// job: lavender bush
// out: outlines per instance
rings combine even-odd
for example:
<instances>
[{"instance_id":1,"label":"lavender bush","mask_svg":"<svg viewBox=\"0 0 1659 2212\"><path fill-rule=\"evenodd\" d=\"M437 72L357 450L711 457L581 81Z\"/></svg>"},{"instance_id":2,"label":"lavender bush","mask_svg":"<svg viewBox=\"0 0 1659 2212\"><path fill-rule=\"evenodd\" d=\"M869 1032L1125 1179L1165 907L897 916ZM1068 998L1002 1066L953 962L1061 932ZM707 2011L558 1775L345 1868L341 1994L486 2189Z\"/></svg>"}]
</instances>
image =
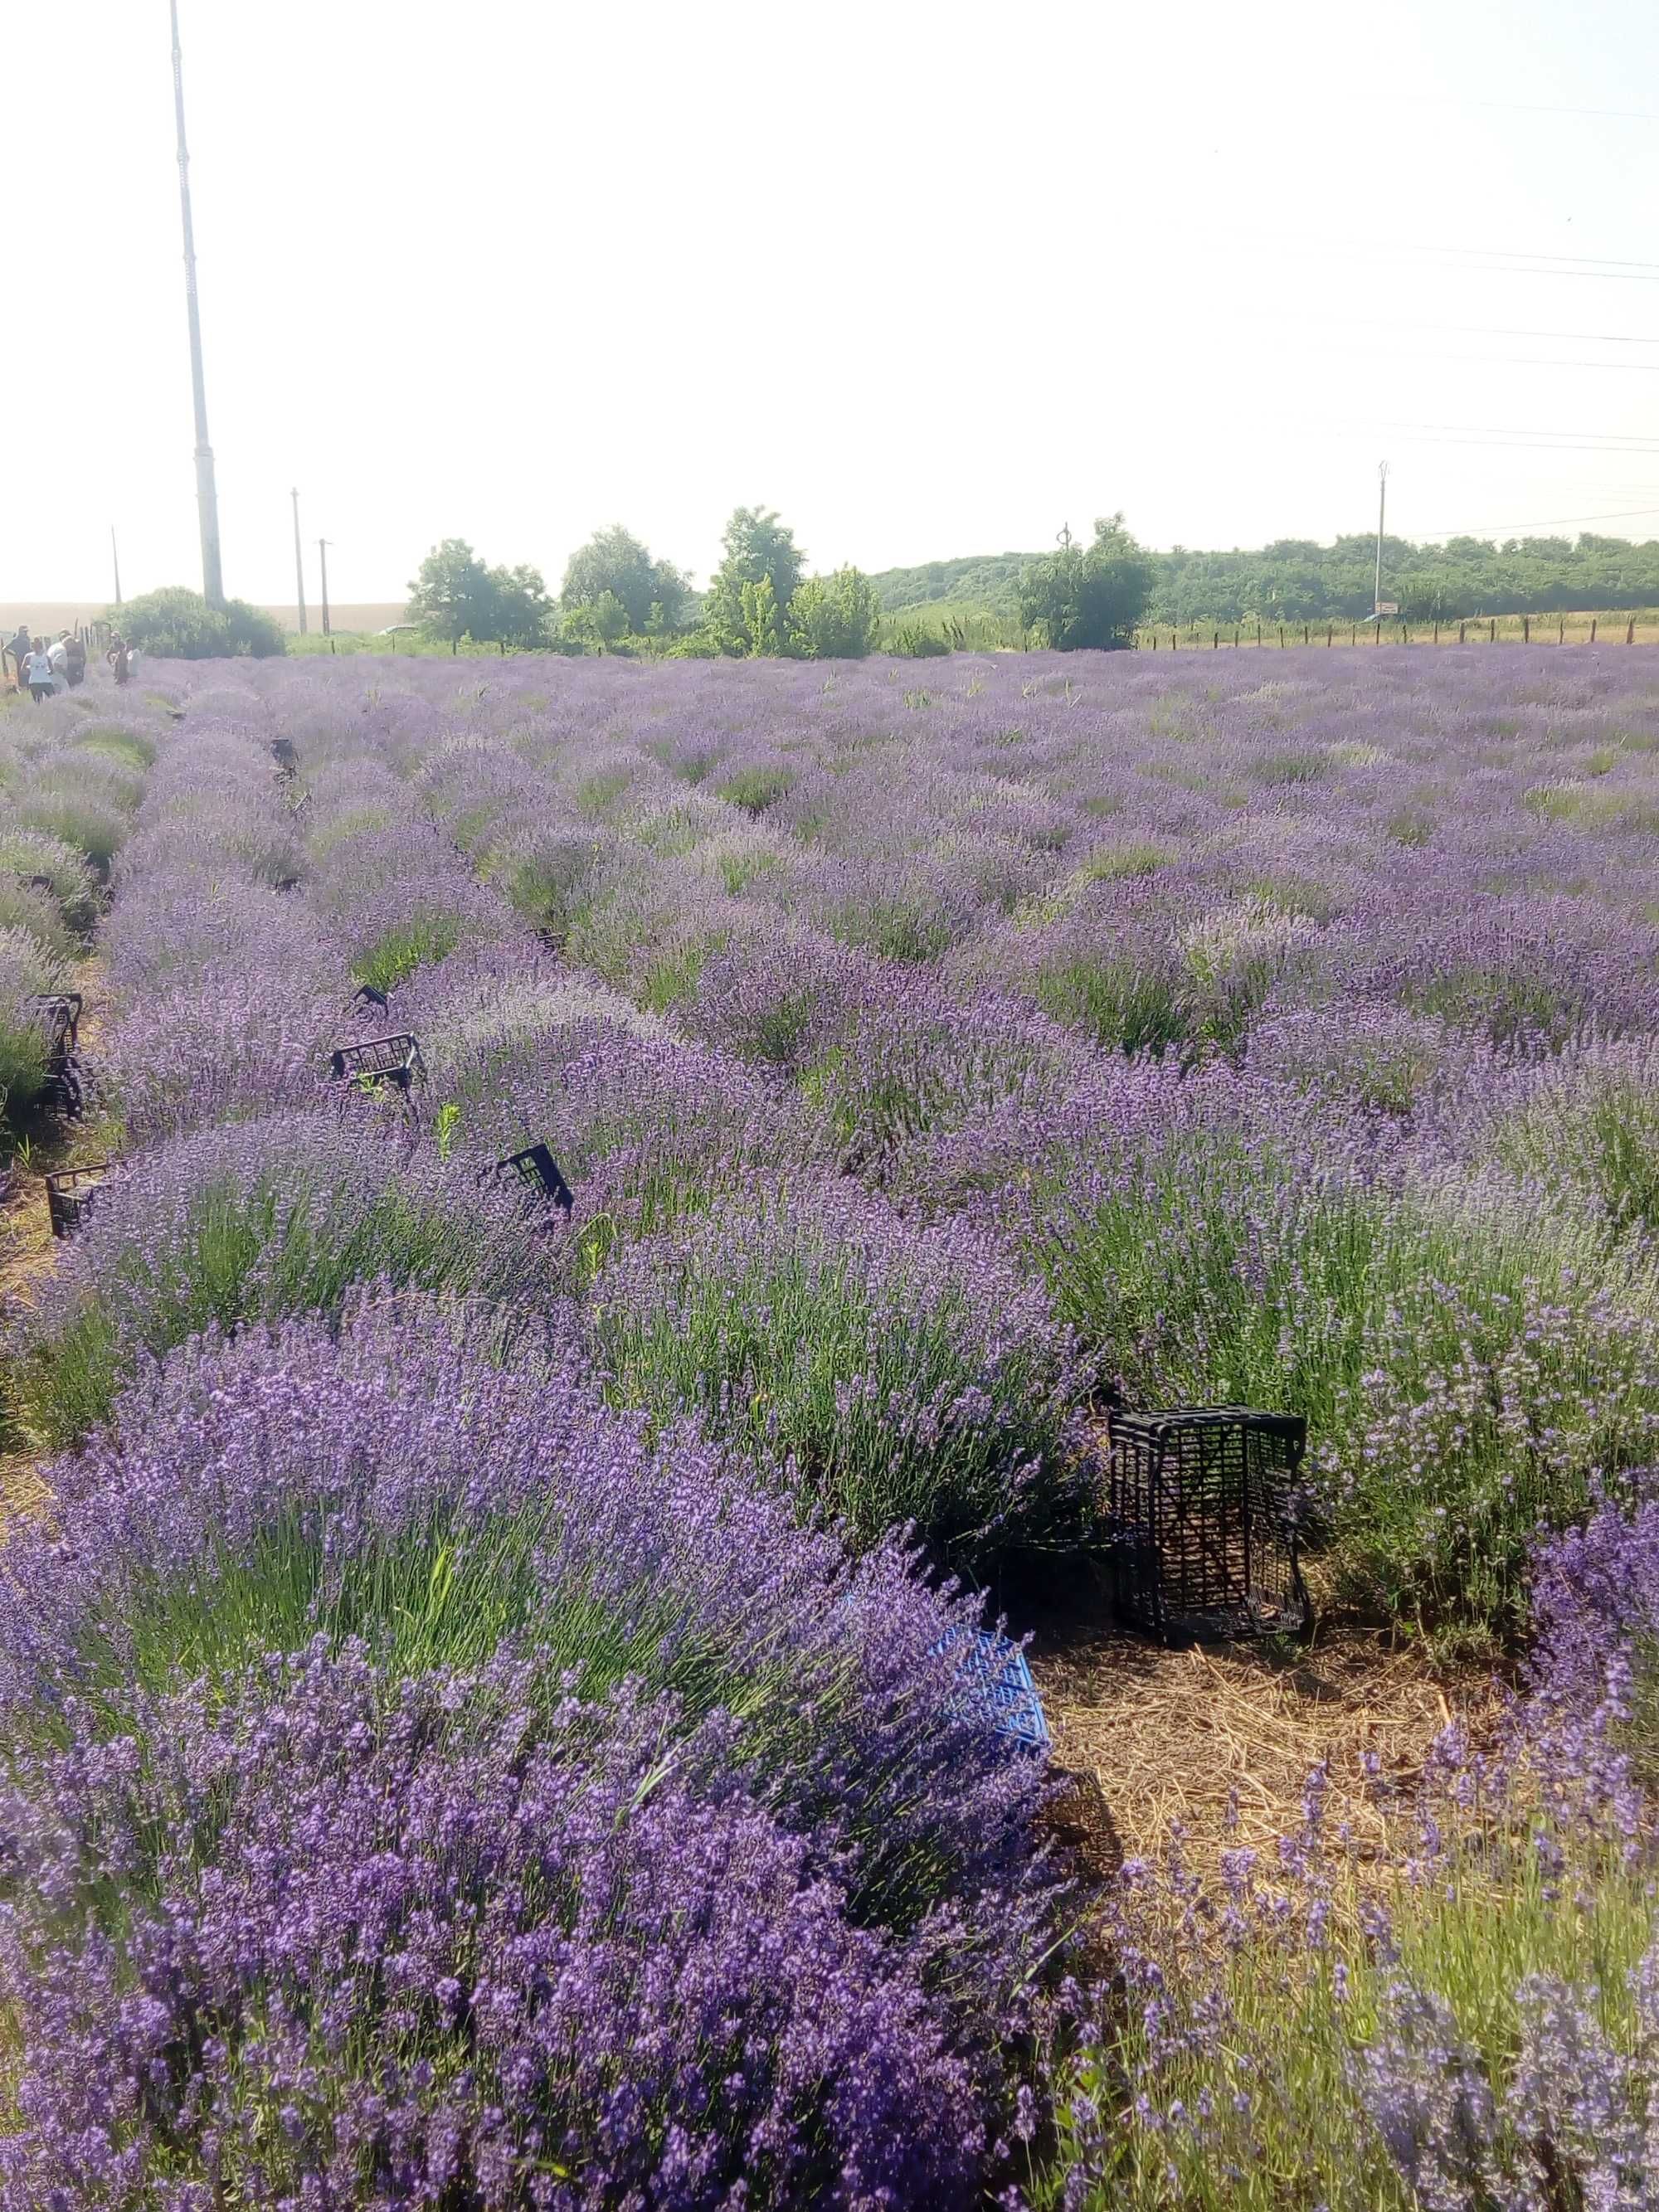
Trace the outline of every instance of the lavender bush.
<instances>
[{"instance_id":1,"label":"lavender bush","mask_svg":"<svg viewBox=\"0 0 1659 2212\"><path fill-rule=\"evenodd\" d=\"M294 1312L335 1312L354 1284L368 1280L500 1297L535 1297L553 1267L544 1241L528 1233L520 1202L427 1154L410 1155L392 1134L339 1115L288 1115L197 1133L159 1147L111 1182L51 1284L14 1333L13 1389L27 1418L50 1443L69 1443L106 1415L120 1382L143 1355L157 1356L212 1323L225 1328Z\"/></svg>"},{"instance_id":2,"label":"lavender bush","mask_svg":"<svg viewBox=\"0 0 1659 2212\"><path fill-rule=\"evenodd\" d=\"M743 1446L789 1463L808 1498L826 1504L865 1543L895 1524L913 1524L945 1557L978 1558L1012 1543L1076 1540L1086 1526L1090 1479L1084 1430L1074 1416L1090 1372L1036 1285L1025 1284L995 1244L963 1223L921 1231L843 1184L805 1188L765 1205L726 1203L683 1236L639 1243L602 1273L592 1292L596 1340L623 1401L645 1405L665 1421L695 1408Z\"/></svg>"},{"instance_id":3,"label":"lavender bush","mask_svg":"<svg viewBox=\"0 0 1659 2212\"><path fill-rule=\"evenodd\" d=\"M646 2186L663 2203L721 2203L741 2177L753 2202L951 2204L995 2172L1017 2045L1057 1901L1031 1831L1041 1770L998 1740L957 1685L952 1639L970 1610L927 1591L890 1545L856 1564L704 1449L681 1439L657 1449L612 1414L550 1330L504 1374L498 1322L404 1301L355 1310L340 1335L312 1323L181 1352L123 1401L116 1429L52 1475L62 1524L9 1548L0 1707L18 1753L3 1812L8 1919L0 1973L23 2028L17 2125L0 2152L15 2202L65 2176L107 2192L232 2188L262 2203L294 2189L465 2190L479 2203L600 2203Z\"/></svg>"}]
</instances>

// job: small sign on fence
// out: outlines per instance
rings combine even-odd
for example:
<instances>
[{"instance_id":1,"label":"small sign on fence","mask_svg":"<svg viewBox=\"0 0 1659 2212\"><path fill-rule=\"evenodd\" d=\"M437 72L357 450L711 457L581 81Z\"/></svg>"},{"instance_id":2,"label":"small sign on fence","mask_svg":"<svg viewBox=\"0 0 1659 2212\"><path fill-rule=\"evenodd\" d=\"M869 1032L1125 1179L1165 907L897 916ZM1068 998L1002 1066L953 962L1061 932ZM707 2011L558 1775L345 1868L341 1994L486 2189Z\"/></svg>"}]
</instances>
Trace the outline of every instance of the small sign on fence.
<instances>
[{"instance_id":1,"label":"small sign on fence","mask_svg":"<svg viewBox=\"0 0 1659 2212\"><path fill-rule=\"evenodd\" d=\"M1377 600L1375 605L1375 617L1379 617L1397 616L1400 611L1398 602Z\"/></svg>"}]
</instances>

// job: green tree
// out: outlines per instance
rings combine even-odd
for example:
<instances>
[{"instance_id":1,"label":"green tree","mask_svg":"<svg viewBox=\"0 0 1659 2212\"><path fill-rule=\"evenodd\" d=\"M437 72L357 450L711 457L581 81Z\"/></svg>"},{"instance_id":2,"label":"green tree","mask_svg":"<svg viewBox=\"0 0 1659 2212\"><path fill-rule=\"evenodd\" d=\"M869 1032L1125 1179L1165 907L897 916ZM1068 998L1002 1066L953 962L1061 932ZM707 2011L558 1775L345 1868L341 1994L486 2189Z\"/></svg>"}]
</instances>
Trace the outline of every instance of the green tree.
<instances>
[{"instance_id":1,"label":"green tree","mask_svg":"<svg viewBox=\"0 0 1659 2212\"><path fill-rule=\"evenodd\" d=\"M628 629L636 635L668 633L678 627L690 588L687 578L670 562L654 561L647 547L622 526L600 530L570 557L560 592L560 604L567 617L580 608L592 607L608 593L625 609Z\"/></svg>"},{"instance_id":2,"label":"green tree","mask_svg":"<svg viewBox=\"0 0 1659 2212\"><path fill-rule=\"evenodd\" d=\"M780 612L771 577L763 574L757 582L744 582L740 587L743 650L750 657L776 657L781 650Z\"/></svg>"},{"instance_id":3,"label":"green tree","mask_svg":"<svg viewBox=\"0 0 1659 2212\"><path fill-rule=\"evenodd\" d=\"M407 614L430 635L452 643L466 635L480 640L489 637L494 612L493 589L489 570L465 541L453 538L441 542L428 552L410 585Z\"/></svg>"},{"instance_id":4,"label":"green tree","mask_svg":"<svg viewBox=\"0 0 1659 2212\"><path fill-rule=\"evenodd\" d=\"M443 541L428 554L410 588L409 616L429 635L452 643L467 636L476 641L531 646L544 642L551 605L541 572L528 565L489 568L465 541L456 538Z\"/></svg>"},{"instance_id":5,"label":"green tree","mask_svg":"<svg viewBox=\"0 0 1659 2212\"><path fill-rule=\"evenodd\" d=\"M704 608L705 626L721 651L734 655L751 652L750 631L744 603L744 588L769 584L775 624L787 625L789 606L799 582L805 557L775 511L739 507L731 517L723 537L723 559L711 580Z\"/></svg>"},{"instance_id":6,"label":"green tree","mask_svg":"<svg viewBox=\"0 0 1659 2212\"><path fill-rule=\"evenodd\" d=\"M1125 528L1121 514L1096 520L1094 540L1086 549L1077 546L1066 530L1055 554L1030 563L1022 573L1018 588L1019 612L1024 626L1054 650L1114 649L1130 645L1152 593L1153 569L1150 558Z\"/></svg>"},{"instance_id":7,"label":"green tree","mask_svg":"<svg viewBox=\"0 0 1659 2212\"><path fill-rule=\"evenodd\" d=\"M527 648L544 642L553 607L541 572L522 563L514 568L496 568L487 572L493 599L489 612L490 628L483 634L494 641Z\"/></svg>"},{"instance_id":8,"label":"green tree","mask_svg":"<svg viewBox=\"0 0 1659 2212\"><path fill-rule=\"evenodd\" d=\"M274 617L241 600L229 600L223 610L212 609L203 596L183 586L161 588L107 611L107 619L132 645L159 658L189 659L281 655L287 650L284 634Z\"/></svg>"},{"instance_id":9,"label":"green tree","mask_svg":"<svg viewBox=\"0 0 1659 2212\"><path fill-rule=\"evenodd\" d=\"M787 611L789 635L793 648L805 657L822 659L865 658L871 650L879 619L879 601L874 584L855 567L844 567L830 575L809 577L798 585Z\"/></svg>"}]
</instances>

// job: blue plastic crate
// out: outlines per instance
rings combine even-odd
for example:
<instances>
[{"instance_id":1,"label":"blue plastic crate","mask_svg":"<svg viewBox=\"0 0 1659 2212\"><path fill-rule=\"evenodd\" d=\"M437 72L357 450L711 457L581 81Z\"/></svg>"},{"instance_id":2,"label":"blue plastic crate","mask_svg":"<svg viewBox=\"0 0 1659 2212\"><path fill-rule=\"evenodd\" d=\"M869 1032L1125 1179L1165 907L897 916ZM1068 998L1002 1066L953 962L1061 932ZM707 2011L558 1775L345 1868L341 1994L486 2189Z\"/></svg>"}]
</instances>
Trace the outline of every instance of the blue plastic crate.
<instances>
[{"instance_id":1,"label":"blue plastic crate","mask_svg":"<svg viewBox=\"0 0 1659 2212\"><path fill-rule=\"evenodd\" d=\"M963 1710L976 1710L995 1730L1031 1751L1048 1751L1052 1740L1024 1650L1006 1638L993 1632L953 1632L935 1649L957 1653Z\"/></svg>"}]
</instances>

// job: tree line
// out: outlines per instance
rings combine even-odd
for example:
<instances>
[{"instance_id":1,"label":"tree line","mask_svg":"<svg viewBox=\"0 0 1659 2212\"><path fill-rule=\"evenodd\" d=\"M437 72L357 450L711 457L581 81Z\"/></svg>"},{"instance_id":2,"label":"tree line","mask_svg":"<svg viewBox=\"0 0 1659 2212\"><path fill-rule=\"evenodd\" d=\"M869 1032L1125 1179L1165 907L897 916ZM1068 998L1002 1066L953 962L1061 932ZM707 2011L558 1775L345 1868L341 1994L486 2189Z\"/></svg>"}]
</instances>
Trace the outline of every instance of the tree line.
<instances>
[{"instance_id":1,"label":"tree line","mask_svg":"<svg viewBox=\"0 0 1659 2212\"><path fill-rule=\"evenodd\" d=\"M850 566L821 576L805 574L806 556L775 511L762 507L738 507L726 526L720 562L705 593L696 593L684 573L662 559L620 524L599 531L571 556L556 599L536 568L490 567L464 539L445 539L428 554L410 588L409 617L434 638L456 643L462 639L572 653L655 651L682 657L863 658L874 645L881 611L870 580Z\"/></svg>"},{"instance_id":2,"label":"tree line","mask_svg":"<svg viewBox=\"0 0 1659 2212\"><path fill-rule=\"evenodd\" d=\"M1396 602L1408 620L1451 620L1527 613L1591 611L1659 605L1659 540L1641 544L1584 532L1578 536L1486 540L1463 535L1434 545L1386 535L1382 550L1382 598ZM1372 614L1377 549L1374 534L1353 534L1325 546L1310 540L1282 539L1259 549L1208 551L1178 547L1145 555L1152 575L1142 620L1158 625L1361 620ZM872 578L884 613L919 616L933 607L973 608L1012 622L1021 615L1021 580L1037 556L1005 552L877 573Z\"/></svg>"},{"instance_id":3,"label":"tree line","mask_svg":"<svg viewBox=\"0 0 1659 2212\"><path fill-rule=\"evenodd\" d=\"M556 599L535 568L490 566L462 538L444 539L428 553L410 587L408 617L430 637L574 653L653 651L682 657L862 658L877 644L883 610L875 582L854 566L813 575L789 526L768 507L738 507L726 526L720 562L703 593L620 524L599 531L569 559ZM1127 646L1145 611L1152 579L1151 561L1115 515L1098 521L1090 544L1074 543L1066 530L1054 554L1024 562L1017 585L1020 621L1032 641L1061 648Z\"/></svg>"},{"instance_id":4,"label":"tree line","mask_svg":"<svg viewBox=\"0 0 1659 2212\"><path fill-rule=\"evenodd\" d=\"M1142 627L1362 620L1372 612L1377 545L1370 535L1340 537L1331 545L1286 538L1254 550L1154 552L1138 544L1119 514L1098 520L1086 542L1063 528L1053 552L973 556L868 575L854 566L813 575L791 529L771 508L743 507L726 523L720 562L704 592L620 524L599 531L571 556L556 596L535 566L491 566L459 538L434 545L410 586L409 617L432 640L577 653L647 653L684 657L861 658L877 647L917 654L950 650L950 618L981 612L1004 623L1029 645L1063 650L1127 647ZM1589 534L1495 542L1462 536L1435 546L1384 538L1382 591L1407 620L1458 620L1510 614L1586 611L1659 605L1659 540L1641 544ZM212 611L197 593L172 586L110 612L130 641L167 658L283 652L285 640L272 617L240 601Z\"/></svg>"}]
</instances>

